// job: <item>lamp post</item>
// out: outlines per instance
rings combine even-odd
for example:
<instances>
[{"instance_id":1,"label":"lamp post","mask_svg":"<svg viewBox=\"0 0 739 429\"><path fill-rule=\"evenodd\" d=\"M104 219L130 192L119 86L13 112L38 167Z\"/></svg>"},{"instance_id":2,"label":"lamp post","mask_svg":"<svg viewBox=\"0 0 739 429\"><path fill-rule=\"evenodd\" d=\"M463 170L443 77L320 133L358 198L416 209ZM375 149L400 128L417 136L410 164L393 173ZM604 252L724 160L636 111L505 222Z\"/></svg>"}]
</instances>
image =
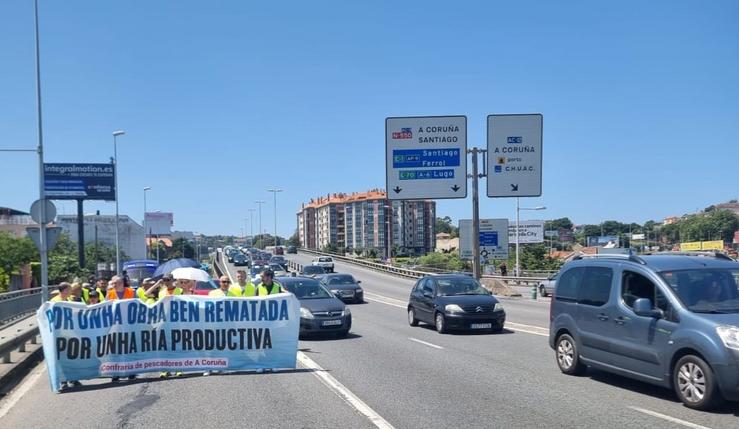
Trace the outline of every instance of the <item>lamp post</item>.
<instances>
[{"instance_id":1,"label":"lamp post","mask_svg":"<svg viewBox=\"0 0 739 429\"><path fill-rule=\"evenodd\" d=\"M254 211L256 211L256 209L250 208L246 210L248 210L250 214L249 216L250 226L251 246L252 248L254 244L253 224Z\"/></svg>"},{"instance_id":2,"label":"lamp post","mask_svg":"<svg viewBox=\"0 0 739 429\"><path fill-rule=\"evenodd\" d=\"M547 208L544 206L539 206L532 208L520 208L520 199L518 196L516 199L516 224L515 233L516 255L516 260L515 273L516 277L520 276L520 247L519 238L520 216L520 210L544 210Z\"/></svg>"},{"instance_id":3,"label":"lamp post","mask_svg":"<svg viewBox=\"0 0 739 429\"><path fill-rule=\"evenodd\" d=\"M277 193L284 191L282 190L284 189L275 188L271 188L273 189L268 189L268 192L272 192L273 193L274 201L274 225L275 229L274 230L275 234L274 238L274 242L275 248L278 244L277 231Z\"/></svg>"},{"instance_id":4,"label":"lamp post","mask_svg":"<svg viewBox=\"0 0 739 429\"><path fill-rule=\"evenodd\" d=\"M144 194L144 221L143 221L145 233L146 258L148 259L150 254L149 249L149 235L147 227L146 219L147 205L147 191L151 190L153 188L149 187L145 187L143 188Z\"/></svg>"},{"instance_id":5,"label":"lamp post","mask_svg":"<svg viewBox=\"0 0 739 429\"><path fill-rule=\"evenodd\" d=\"M261 215L261 205L265 203L265 201L258 200L254 202L258 205L259 224L259 228L258 232L260 236L263 232L262 228Z\"/></svg>"},{"instance_id":6,"label":"lamp post","mask_svg":"<svg viewBox=\"0 0 739 429\"><path fill-rule=\"evenodd\" d=\"M125 131L119 130L113 132L114 154L114 165L115 197L116 204L115 231L116 262L116 274L120 276L120 253L119 230L119 217L118 176L117 147L117 137L120 136L125 135Z\"/></svg>"}]
</instances>

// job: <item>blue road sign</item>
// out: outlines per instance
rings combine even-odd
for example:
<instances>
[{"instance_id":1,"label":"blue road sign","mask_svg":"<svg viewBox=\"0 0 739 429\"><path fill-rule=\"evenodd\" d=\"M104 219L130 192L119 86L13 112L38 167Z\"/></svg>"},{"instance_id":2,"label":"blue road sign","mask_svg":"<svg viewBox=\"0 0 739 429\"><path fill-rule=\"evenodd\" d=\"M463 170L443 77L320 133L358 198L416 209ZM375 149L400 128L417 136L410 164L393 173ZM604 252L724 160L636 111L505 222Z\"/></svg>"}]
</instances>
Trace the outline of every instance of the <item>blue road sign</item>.
<instances>
[{"instance_id":1,"label":"blue road sign","mask_svg":"<svg viewBox=\"0 0 739 429\"><path fill-rule=\"evenodd\" d=\"M479 242L481 247L498 247L498 231L481 231L479 234Z\"/></svg>"}]
</instances>

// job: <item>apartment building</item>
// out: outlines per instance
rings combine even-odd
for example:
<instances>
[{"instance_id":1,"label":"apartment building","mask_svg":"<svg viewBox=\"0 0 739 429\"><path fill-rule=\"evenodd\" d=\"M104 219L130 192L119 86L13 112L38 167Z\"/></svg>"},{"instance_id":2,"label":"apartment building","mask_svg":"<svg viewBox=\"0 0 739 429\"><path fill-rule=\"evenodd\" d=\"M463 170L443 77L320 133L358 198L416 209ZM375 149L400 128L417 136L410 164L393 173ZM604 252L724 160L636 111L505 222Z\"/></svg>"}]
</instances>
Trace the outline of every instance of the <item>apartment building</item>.
<instances>
[{"instance_id":1,"label":"apartment building","mask_svg":"<svg viewBox=\"0 0 739 429\"><path fill-rule=\"evenodd\" d=\"M435 201L389 201L384 190L374 189L365 192L329 194L312 200L302 206L297 215L298 231L302 246L313 249L322 249L330 245L340 250L349 252L359 249L365 252L374 249L378 255L387 255L390 248L397 254L419 255L433 251L435 247Z\"/></svg>"}]
</instances>

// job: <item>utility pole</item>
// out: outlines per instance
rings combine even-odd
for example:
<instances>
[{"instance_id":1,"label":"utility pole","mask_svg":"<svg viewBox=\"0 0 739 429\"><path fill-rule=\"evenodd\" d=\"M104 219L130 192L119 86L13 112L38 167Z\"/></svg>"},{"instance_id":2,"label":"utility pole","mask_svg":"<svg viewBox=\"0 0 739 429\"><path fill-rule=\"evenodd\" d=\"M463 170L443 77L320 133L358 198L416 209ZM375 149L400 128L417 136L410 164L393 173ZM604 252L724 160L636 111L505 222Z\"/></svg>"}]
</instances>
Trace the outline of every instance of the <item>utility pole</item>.
<instances>
[{"instance_id":1,"label":"utility pole","mask_svg":"<svg viewBox=\"0 0 739 429\"><path fill-rule=\"evenodd\" d=\"M275 230L274 228L275 233L274 238L274 244L275 248L278 244L277 225L277 193L284 191L282 190L284 189L274 188L272 189L268 189L268 191L273 193L274 199L274 224Z\"/></svg>"},{"instance_id":2,"label":"utility pole","mask_svg":"<svg viewBox=\"0 0 739 429\"><path fill-rule=\"evenodd\" d=\"M115 236L116 258L116 274L121 275L120 265L121 267L120 258L119 228L119 201L118 190L119 186L118 179L118 171L117 148L117 137L120 136L125 135L124 131L119 130L113 132L114 154L114 171L115 193L116 216L115 219Z\"/></svg>"},{"instance_id":3,"label":"utility pole","mask_svg":"<svg viewBox=\"0 0 739 429\"><path fill-rule=\"evenodd\" d=\"M265 203L265 201L258 200L254 202L258 205L259 223L258 221L259 227L258 235L262 236L262 228L261 209L261 205Z\"/></svg>"},{"instance_id":4,"label":"utility pole","mask_svg":"<svg viewBox=\"0 0 739 429\"><path fill-rule=\"evenodd\" d=\"M473 272L473 277L478 280L481 278L481 270L479 234L479 188L478 183L479 179L478 170L478 153L487 152L474 147L467 152L472 154L472 187L473 191L472 196L472 207L473 213L472 226Z\"/></svg>"},{"instance_id":5,"label":"utility pole","mask_svg":"<svg viewBox=\"0 0 739 429\"><path fill-rule=\"evenodd\" d=\"M38 0L35 0L35 43L36 65L37 116L38 122L38 146L37 150L38 154L39 170L39 199L41 202L41 218L42 222L39 222L39 236L41 267L42 302L46 302L49 298L48 281L48 244L46 234L46 226L43 221L46 217L46 208L44 182L44 164L43 141L42 113L41 94L40 71L40 54Z\"/></svg>"}]
</instances>

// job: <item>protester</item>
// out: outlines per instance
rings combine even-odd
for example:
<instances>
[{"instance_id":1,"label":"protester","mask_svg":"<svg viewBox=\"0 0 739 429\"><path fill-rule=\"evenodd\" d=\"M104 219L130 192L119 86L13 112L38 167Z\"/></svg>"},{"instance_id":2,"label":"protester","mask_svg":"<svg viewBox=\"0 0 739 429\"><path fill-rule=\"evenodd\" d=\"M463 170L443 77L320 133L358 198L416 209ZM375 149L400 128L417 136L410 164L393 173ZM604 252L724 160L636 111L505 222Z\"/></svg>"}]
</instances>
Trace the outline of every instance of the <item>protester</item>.
<instances>
[{"instance_id":1,"label":"protester","mask_svg":"<svg viewBox=\"0 0 739 429\"><path fill-rule=\"evenodd\" d=\"M76 282L71 285L69 299L68 297L68 301L73 302L83 302L83 296L82 298L83 289L84 285L78 282Z\"/></svg>"},{"instance_id":2,"label":"protester","mask_svg":"<svg viewBox=\"0 0 739 429\"><path fill-rule=\"evenodd\" d=\"M125 286L124 278L116 275L111 280L109 284L113 285L112 289L108 289L107 296L107 300L129 299L133 299L135 295L133 289ZM110 381L115 382L120 381L120 377L112 377ZM134 380L136 377L136 375L132 375L127 378L130 380Z\"/></svg>"},{"instance_id":3,"label":"protester","mask_svg":"<svg viewBox=\"0 0 739 429\"><path fill-rule=\"evenodd\" d=\"M132 288L126 287L124 281L123 277L119 276L114 276L111 280L112 285L113 283L113 288L108 290L107 297L108 300L126 299L134 299L134 292Z\"/></svg>"},{"instance_id":4,"label":"protester","mask_svg":"<svg viewBox=\"0 0 739 429\"><path fill-rule=\"evenodd\" d=\"M234 286L238 286L241 290L243 296L243 294L246 289L248 283L252 283L247 280L247 274L245 270L241 269L238 269L236 275L237 284Z\"/></svg>"},{"instance_id":5,"label":"protester","mask_svg":"<svg viewBox=\"0 0 739 429\"><path fill-rule=\"evenodd\" d=\"M71 287L70 283L66 282L62 282L57 286L58 294L52 298L51 298L50 302L61 302L68 301L71 294Z\"/></svg>"},{"instance_id":6,"label":"protester","mask_svg":"<svg viewBox=\"0 0 739 429\"><path fill-rule=\"evenodd\" d=\"M237 285L231 285L230 278L224 275L219 278L220 287L209 292L208 296L213 297L238 297L243 296L242 289Z\"/></svg>"},{"instance_id":7,"label":"protester","mask_svg":"<svg viewBox=\"0 0 739 429\"><path fill-rule=\"evenodd\" d=\"M147 304L151 304L155 303L157 299L158 289L161 285L161 281L156 282L150 278L145 278L141 283L136 291L136 296L143 302ZM153 287L156 285L156 288Z\"/></svg>"},{"instance_id":8,"label":"protester","mask_svg":"<svg viewBox=\"0 0 739 429\"><path fill-rule=\"evenodd\" d=\"M507 276L507 266L505 262L502 262L500 265L499 269L502 276Z\"/></svg>"},{"instance_id":9,"label":"protester","mask_svg":"<svg viewBox=\"0 0 739 429\"><path fill-rule=\"evenodd\" d=\"M97 304L101 302L100 299L101 295L98 291L93 289L89 292L87 305L93 305Z\"/></svg>"},{"instance_id":10,"label":"protester","mask_svg":"<svg viewBox=\"0 0 739 429\"><path fill-rule=\"evenodd\" d=\"M165 296L186 294L184 289L180 285L180 281L175 282L171 274L165 274L160 281L164 287L158 286L158 301L166 297ZM160 374L160 378L165 378L173 375L178 376L182 375L182 372L176 372L173 374L163 370ZM154 293L155 286L154 284L147 293Z\"/></svg>"},{"instance_id":11,"label":"protester","mask_svg":"<svg viewBox=\"0 0 739 429\"><path fill-rule=\"evenodd\" d=\"M264 296L281 293L283 291L281 286L278 282L274 281L274 273L271 269L267 268L261 272L261 282L256 288L256 294L259 296ZM254 296L254 288L251 289L252 295L248 296ZM247 296L246 294L243 296Z\"/></svg>"}]
</instances>

